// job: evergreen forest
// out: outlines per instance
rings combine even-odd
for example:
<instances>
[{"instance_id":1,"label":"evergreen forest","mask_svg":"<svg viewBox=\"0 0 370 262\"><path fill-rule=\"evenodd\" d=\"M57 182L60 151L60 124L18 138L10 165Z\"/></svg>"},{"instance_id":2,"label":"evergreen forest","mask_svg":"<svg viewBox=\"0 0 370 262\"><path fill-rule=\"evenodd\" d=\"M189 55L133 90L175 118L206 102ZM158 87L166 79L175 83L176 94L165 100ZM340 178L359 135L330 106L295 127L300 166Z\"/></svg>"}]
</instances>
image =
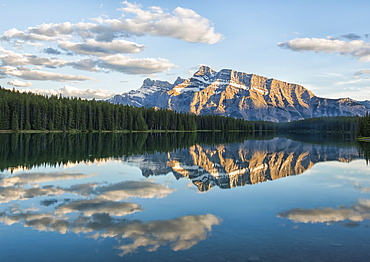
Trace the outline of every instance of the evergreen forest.
<instances>
[{"instance_id":1,"label":"evergreen forest","mask_svg":"<svg viewBox=\"0 0 370 262\"><path fill-rule=\"evenodd\" d=\"M276 129L281 132L300 133L356 133L358 128L359 117L355 116L340 116L338 117L324 117L312 118L290 122L282 123L278 123Z\"/></svg>"},{"instance_id":2,"label":"evergreen forest","mask_svg":"<svg viewBox=\"0 0 370 262\"><path fill-rule=\"evenodd\" d=\"M357 135L359 137L370 137L370 115L367 113L364 117L360 117L359 119Z\"/></svg>"},{"instance_id":3,"label":"evergreen forest","mask_svg":"<svg viewBox=\"0 0 370 262\"><path fill-rule=\"evenodd\" d=\"M15 90L8 90L0 87L0 130L25 131L23 130L58 131L81 131L85 132L92 131L146 131L150 130L161 131L170 131L174 130L181 131L214 130L219 130L223 131L232 130L239 131L274 130L274 124L267 122L254 122L246 121L229 117L215 116L198 116L191 114L183 113L179 113L169 110L149 108L142 108L123 105L118 105L103 101L89 100L84 100L76 98L67 98L59 96L55 96L47 97L30 93L21 93Z\"/></svg>"}]
</instances>

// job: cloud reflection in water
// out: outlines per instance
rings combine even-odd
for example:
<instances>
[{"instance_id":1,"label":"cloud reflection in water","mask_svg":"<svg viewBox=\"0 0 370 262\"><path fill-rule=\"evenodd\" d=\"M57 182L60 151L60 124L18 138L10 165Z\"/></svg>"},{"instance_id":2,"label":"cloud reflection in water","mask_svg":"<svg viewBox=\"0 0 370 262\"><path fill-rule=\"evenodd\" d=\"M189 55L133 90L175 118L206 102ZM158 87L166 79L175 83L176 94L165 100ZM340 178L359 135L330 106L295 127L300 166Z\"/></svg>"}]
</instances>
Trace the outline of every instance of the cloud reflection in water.
<instances>
[{"instance_id":1,"label":"cloud reflection in water","mask_svg":"<svg viewBox=\"0 0 370 262\"><path fill-rule=\"evenodd\" d=\"M39 231L59 232L64 235L68 232L81 233L96 239L115 238L120 241L118 249L122 251L121 255L136 251L140 248L144 248L149 251L154 251L163 246L170 245L173 250L182 250L187 249L206 239L208 234L212 231L212 226L220 224L221 220L212 214L202 215L189 215L167 220L160 220L144 222L139 220L129 220L122 217L145 210L141 205L131 202L121 201L130 198L143 198L148 199L163 198L177 190L164 185L155 183L151 181L127 181L109 184L101 183L85 183L64 187L52 185L42 187L37 183L59 180L66 180L78 178L85 178L93 176L76 173L38 173L24 173L9 177L2 177L0 184L4 187L0 187L0 203L7 203L17 200L17 204L8 205L0 214L0 222L9 225L19 223L27 227L31 227ZM19 208L29 204L33 208ZM38 198L42 198L38 201L39 207L34 206ZM70 198L65 198L66 194Z\"/></svg>"},{"instance_id":2,"label":"cloud reflection in water","mask_svg":"<svg viewBox=\"0 0 370 262\"><path fill-rule=\"evenodd\" d=\"M328 207L324 208L316 208L310 209L294 208L290 210L278 213L278 217L286 218L295 222L308 223L330 223L343 221L348 220L355 222L361 222L367 219L370 219L370 199L360 199L357 203L348 207L342 206L336 209Z\"/></svg>"}]
</instances>

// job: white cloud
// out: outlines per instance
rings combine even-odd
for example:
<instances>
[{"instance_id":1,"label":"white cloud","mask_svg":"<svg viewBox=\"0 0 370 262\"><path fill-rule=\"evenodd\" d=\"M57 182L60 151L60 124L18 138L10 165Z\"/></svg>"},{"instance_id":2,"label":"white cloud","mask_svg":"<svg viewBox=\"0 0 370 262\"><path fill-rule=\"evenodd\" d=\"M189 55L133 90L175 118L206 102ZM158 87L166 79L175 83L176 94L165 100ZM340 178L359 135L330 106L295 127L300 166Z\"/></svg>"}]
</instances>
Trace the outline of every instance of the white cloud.
<instances>
[{"instance_id":1,"label":"white cloud","mask_svg":"<svg viewBox=\"0 0 370 262\"><path fill-rule=\"evenodd\" d=\"M101 17L92 19L95 23L91 23L82 22L75 24L68 22L57 24L44 24L34 27L30 27L24 32L14 28L5 32L1 39L10 41L17 39L27 41L63 41L71 38L75 34L83 38L95 38L101 41L110 41L114 38L132 34L139 35L143 35L148 34L158 36L165 36L174 38L189 42L195 42L213 44L222 40L223 36L219 33L215 33L215 29L211 21L199 15L194 10L179 7L175 8L172 13L166 13L161 7L150 7L145 10L142 6L125 1L121 3L126 6L118 10L122 11L121 18L111 19L105 19Z\"/></svg>"},{"instance_id":2,"label":"white cloud","mask_svg":"<svg viewBox=\"0 0 370 262\"><path fill-rule=\"evenodd\" d=\"M97 67L98 65L98 61L88 58L89 59L84 59L76 61L66 63L67 66L70 66L74 68L75 69L87 71L92 72L101 72L101 69Z\"/></svg>"},{"instance_id":3,"label":"white cloud","mask_svg":"<svg viewBox=\"0 0 370 262\"><path fill-rule=\"evenodd\" d=\"M50 33L53 29L51 24L47 25L42 25L37 27L31 28L27 28L29 29L25 32L21 31L15 28L13 28L5 32L3 36L0 37L1 41L2 40L12 41L14 39L18 39L26 41L50 41L65 40L70 38L72 37L68 34L54 34L54 35ZM47 33L46 27L49 27L49 33ZM40 28L40 30L36 29Z\"/></svg>"},{"instance_id":4,"label":"white cloud","mask_svg":"<svg viewBox=\"0 0 370 262\"><path fill-rule=\"evenodd\" d=\"M156 59L152 58L132 58L118 54L112 55L100 58L99 67L104 68L123 73L130 74L151 74L165 71L176 66L169 61L170 60L160 58Z\"/></svg>"},{"instance_id":5,"label":"white cloud","mask_svg":"<svg viewBox=\"0 0 370 262\"><path fill-rule=\"evenodd\" d=\"M32 83L30 82L23 82L16 79L13 80L8 82L8 84L13 86L20 87L28 87L32 86Z\"/></svg>"},{"instance_id":6,"label":"white cloud","mask_svg":"<svg viewBox=\"0 0 370 262\"><path fill-rule=\"evenodd\" d=\"M346 41L330 38L297 38L287 42L283 42L278 44L278 46L295 51L310 51L328 53L333 53L337 52L343 55L350 55L356 58L361 62L370 62L370 43L365 42L361 40Z\"/></svg>"},{"instance_id":7,"label":"white cloud","mask_svg":"<svg viewBox=\"0 0 370 262\"><path fill-rule=\"evenodd\" d=\"M64 87L57 90L53 90L37 89L38 88L32 89L26 89L21 91L26 92L30 92L38 94L47 95L45 96L57 95L57 96L61 95L65 97L79 97L85 99L103 99L112 97L114 94L110 92L100 89L90 89L82 90L72 86L65 85Z\"/></svg>"},{"instance_id":8,"label":"white cloud","mask_svg":"<svg viewBox=\"0 0 370 262\"><path fill-rule=\"evenodd\" d=\"M99 42L93 39L90 39L83 43L75 43L68 41L63 41L59 42L59 47L65 50L71 51L77 54L91 55L100 56L104 56L112 54L121 53L138 53L144 50L145 46L133 42L122 40L114 40L110 42Z\"/></svg>"},{"instance_id":9,"label":"white cloud","mask_svg":"<svg viewBox=\"0 0 370 262\"><path fill-rule=\"evenodd\" d=\"M137 35L148 34L160 36L166 36L175 38L189 42L195 42L213 44L222 40L223 36L220 34L214 32L214 28L211 22L207 19L201 16L192 10L179 7L174 9L173 14L167 13L160 7L150 7L145 11L140 5L134 4L125 1L121 3L126 6L120 9L123 13L122 17L119 19L108 19L101 21L109 25L109 27L118 31L122 31L132 33ZM134 18L126 18L127 14L133 14Z\"/></svg>"},{"instance_id":10,"label":"white cloud","mask_svg":"<svg viewBox=\"0 0 370 262\"><path fill-rule=\"evenodd\" d=\"M51 37L66 36L72 34L74 25L72 23L68 22L63 22L65 23L55 24L43 24L36 27L29 27L28 30L30 33L47 36L47 37Z\"/></svg>"},{"instance_id":11,"label":"white cloud","mask_svg":"<svg viewBox=\"0 0 370 262\"><path fill-rule=\"evenodd\" d=\"M50 41L54 42L60 40L66 40L72 38L72 34L74 30L74 24L67 22L56 24L45 24L39 25L35 27L28 27L25 32L19 30L15 28L13 28L5 32L0 38L1 40L5 40L9 41L18 40L24 41L26 43L31 43L39 41Z\"/></svg>"},{"instance_id":12,"label":"white cloud","mask_svg":"<svg viewBox=\"0 0 370 262\"><path fill-rule=\"evenodd\" d=\"M90 80L97 81L95 78L79 75L63 74L44 71L39 70L35 70L29 69L25 67L20 67L4 66L0 68L6 74L19 77L20 78L26 80L30 80L49 81L47 80L64 82L81 81Z\"/></svg>"},{"instance_id":13,"label":"white cloud","mask_svg":"<svg viewBox=\"0 0 370 262\"><path fill-rule=\"evenodd\" d=\"M0 61L1 59L3 65L6 66L6 65L13 66L33 65L38 66L45 66L54 67L64 65L67 63L65 60L52 58L43 57L39 57L35 55L23 53L22 54L16 53L10 50L6 50L0 47L0 53L2 53L0 56Z\"/></svg>"},{"instance_id":14,"label":"white cloud","mask_svg":"<svg viewBox=\"0 0 370 262\"><path fill-rule=\"evenodd\" d=\"M176 66L168 60L163 58L136 58L122 54L135 54L143 51L147 46L130 41L121 39L125 37L147 35L169 37L189 42L213 44L222 40L224 36L215 32L215 28L211 21L198 14L194 10L178 7L171 12L165 10L160 7L153 6L146 8L139 5L124 1L119 9L122 13L120 17L109 19L104 16L93 18L88 22L83 21L76 23L67 22L61 23L47 23L29 27L23 30L19 30L15 28L9 29L0 36L0 40L7 41L19 49L26 45L30 48L34 47L34 53L6 50L0 47L0 78L12 76L24 80L71 82L91 80L98 81L94 78L80 75L56 73L49 70L42 70L42 68L52 69L65 67L92 72L116 72L128 74L150 75L167 71ZM54 57L60 55L73 55L89 55L89 58L72 61ZM50 46L41 50L49 56L42 57L35 53L41 51L36 48L44 44L49 41ZM23 83L14 80L10 82L15 86L26 87L32 83ZM89 90L87 95L95 97L94 91ZM67 51L67 53L59 51L59 47ZM38 68L30 68L34 65Z\"/></svg>"}]
</instances>

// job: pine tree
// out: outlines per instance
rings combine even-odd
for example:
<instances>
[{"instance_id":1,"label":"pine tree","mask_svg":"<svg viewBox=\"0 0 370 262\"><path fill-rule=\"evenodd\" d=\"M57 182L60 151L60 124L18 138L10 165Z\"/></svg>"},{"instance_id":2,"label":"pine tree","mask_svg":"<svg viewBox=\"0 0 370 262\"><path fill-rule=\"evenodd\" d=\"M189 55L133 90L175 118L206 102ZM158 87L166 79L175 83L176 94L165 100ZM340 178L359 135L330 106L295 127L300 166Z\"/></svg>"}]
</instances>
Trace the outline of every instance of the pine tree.
<instances>
[{"instance_id":1,"label":"pine tree","mask_svg":"<svg viewBox=\"0 0 370 262\"><path fill-rule=\"evenodd\" d=\"M11 129L14 131L18 131L19 129L19 124L18 115L16 111L13 111L12 115L11 124Z\"/></svg>"}]
</instances>

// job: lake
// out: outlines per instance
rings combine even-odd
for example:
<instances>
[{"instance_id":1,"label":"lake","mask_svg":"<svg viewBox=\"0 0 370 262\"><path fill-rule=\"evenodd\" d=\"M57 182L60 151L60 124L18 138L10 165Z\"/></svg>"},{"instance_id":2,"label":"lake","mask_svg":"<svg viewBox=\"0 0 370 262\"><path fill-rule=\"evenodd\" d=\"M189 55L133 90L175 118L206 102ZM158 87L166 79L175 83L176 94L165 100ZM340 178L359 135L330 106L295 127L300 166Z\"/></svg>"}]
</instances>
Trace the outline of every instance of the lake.
<instances>
[{"instance_id":1,"label":"lake","mask_svg":"<svg viewBox=\"0 0 370 262\"><path fill-rule=\"evenodd\" d=\"M236 261L369 261L370 233L370 169L367 164L369 145L355 142L353 137L345 135L338 136L303 134L290 135L230 133L197 133L117 134L106 133L64 134L0 134L0 261Z\"/></svg>"}]
</instances>

